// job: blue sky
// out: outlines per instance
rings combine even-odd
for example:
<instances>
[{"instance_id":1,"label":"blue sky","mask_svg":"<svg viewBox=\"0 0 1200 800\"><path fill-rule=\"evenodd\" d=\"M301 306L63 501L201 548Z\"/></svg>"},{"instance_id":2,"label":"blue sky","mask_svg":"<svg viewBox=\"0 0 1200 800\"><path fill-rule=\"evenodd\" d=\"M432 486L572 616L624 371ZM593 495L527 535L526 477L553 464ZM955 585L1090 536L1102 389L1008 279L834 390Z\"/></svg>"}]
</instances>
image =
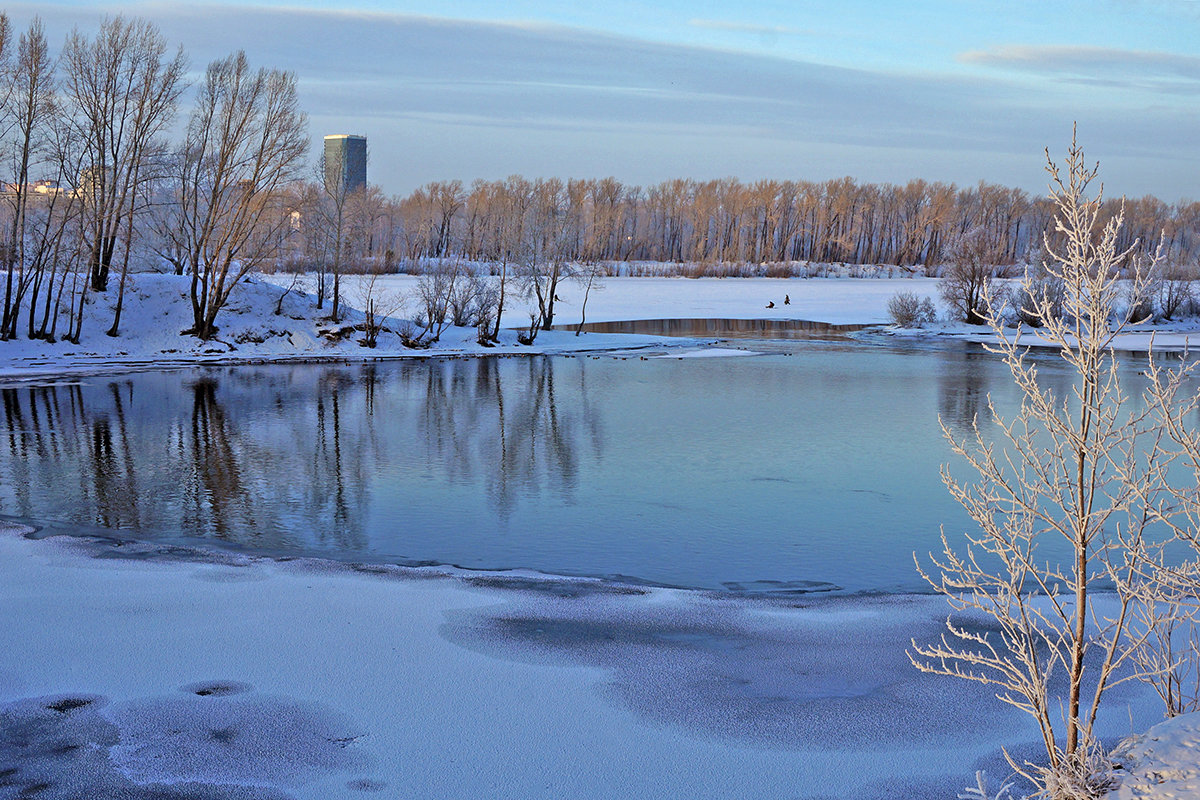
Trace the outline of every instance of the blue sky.
<instances>
[{"instance_id":1,"label":"blue sky","mask_svg":"<svg viewBox=\"0 0 1200 800\"><path fill-rule=\"evenodd\" d=\"M38 12L56 43L74 26L89 32L104 13L122 12L151 18L188 51L197 72L208 61L241 47L255 63L296 70L314 133L363 132L371 143L370 179L389 193L404 193L429 180L538 176L607 176L644 184L678 176L819 179L848 175L869 181L945 180L967 185L982 179L1043 191L1042 148L1062 153L1075 119L1090 157L1099 159L1109 193L1200 199L1200 3L1195 0L1102 0L1059 2L910 0L904 3L842 2L643 2L608 0L574 3L532 1L318 2L291 0L287 3L47 2L7 6L18 27Z\"/></svg>"}]
</instances>

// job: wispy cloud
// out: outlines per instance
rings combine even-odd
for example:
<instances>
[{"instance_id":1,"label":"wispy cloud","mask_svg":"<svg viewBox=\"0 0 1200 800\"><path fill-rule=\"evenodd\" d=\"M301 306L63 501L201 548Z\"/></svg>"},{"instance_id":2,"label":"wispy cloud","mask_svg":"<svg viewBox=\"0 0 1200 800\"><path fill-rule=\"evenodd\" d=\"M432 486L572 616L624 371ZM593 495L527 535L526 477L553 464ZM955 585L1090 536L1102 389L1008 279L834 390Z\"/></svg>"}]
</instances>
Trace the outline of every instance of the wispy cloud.
<instances>
[{"instance_id":1,"label":"wispy cloud","mask_svg":"<svg viewBox=\"0 0 1200 800\"><path fill-rule=\"evenodd\" d=\"M1173 53L1086 46L1007 45L989 49L962 53L957 58L960 63L1021 71L1047 76L1112 87L1129 87L1156 91L1194 93L1200 90L1200 57Z\"/></svg>"},{"instance_id":2,"label":"wispy cloud","mask_svg":"<svg viewBox=\"0 0 1200 800\"><path fill-rule=\"evenodd\" d=\"M171 42L185 45L196 68L235 49L244 49L253 63L295 70L314 136L340 129L366 133L372 141L371 176L390 191L405 191L427 180L528 175L613 175L636 183L675 177L822 178L850 174L865 180L904 181L914 177L970 183L982 178L1040 189L1042 148L1068 138L1072 120L1078 120L1091 152L1106 160L1106 181L1122 191L1167 195L1191 190L1186 176L1195 174L1200 124L1190 106L1100 108L1071 86L1046 82L1032 88L1001 74L915 75L834 67L792 58L672 44L545 24L506 24L393 14L157 2L132 3L120 9L155 20ZM1105 60L1093 51L1038 52L1004 48L963 56L964 62L1028 70L1057 68L1066 79L1120 80L1121 69L1096 75L1077 65ZM76 25L88 33L104 11L18 3L8 8L19 28L34 12L43 16L53 43ZM1160 77L1168 67L1149 58ZM1190 77L1193 65L1175 65Z\"/></svg>"},{"instance_id":3,"label":"wispy cloud","mask_svg":"<svg viewBox=\"0 0 1200 800\"><path fill-rule=\"evenodd\" d=\"M1109 4L1119 7L1124 7L1138 9L1152 9L1168 15L1174 14L1192 18L1200 16L1200 0L1109 0Z\"/></svg>"},{"instance_id":4,"label":"wispy cloud","mask_svg":"<svg viewBox=\"0 0 1200 800\"><path fill-rule=\"evenodd\" d=\"M776 36L798 36L811 35L812 31L781 25L765 25L734 21L694 18L688 21L689 26L698 28L755 35Z\"/></svg>"}]
</instances>

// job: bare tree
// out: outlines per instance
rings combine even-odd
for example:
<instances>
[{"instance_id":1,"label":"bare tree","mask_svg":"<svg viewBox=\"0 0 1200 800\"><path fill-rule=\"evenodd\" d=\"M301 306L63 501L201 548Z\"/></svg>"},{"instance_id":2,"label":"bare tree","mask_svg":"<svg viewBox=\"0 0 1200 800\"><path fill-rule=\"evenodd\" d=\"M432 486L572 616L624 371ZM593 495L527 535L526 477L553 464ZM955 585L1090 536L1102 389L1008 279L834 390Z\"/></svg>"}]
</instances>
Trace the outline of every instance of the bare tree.
<instances>
[{"instance_id":1,"label":"bare tree","mask_svg":"<svg viewBox=\"0 0 1200 800\"><path fill-rule=\"evenodd\" d=\"M39 188L45 188L25 210L22 258L24 265L15 299L16 303L24 303L27 316L27 334L30 339L54 340L64 285L68 278L73 281L82 253L79 226L82 204L75 193L62 189L70 175L76 173L78 157L70 131L57 116L49 124L45 142L46 158L40 163L53 177L42 181ZM14 313L10 320L9 335L16 336L18 309L14 308Z\"/></svg>"},{"instance_id":2,"label":"bare tree","mask_svg":"<svg viewBox=\"0 0 1200 800\"><path fill-rule=\"evenodd\" d=\"M340 319L340 280L347 248L347 230L353 195L362 190L353 186L345 179L346 167L343 150L334 155L323 151L318 163L318 171L322 178L323 195L316 206L322 231L326 241L323 252L332 257L332 261L328 264L332 279L330 321L337 323ZM321 268L323 272L325 267L324 259Z\"/></svg>"},{"instance_id":3,"label":"bare tree","mask_svg":"<svg viewBox=\"0 0 1200 800\"><path fill-rule=\"evenodd\" d=\"M346 208L348 227L346 239L348 257L354 260L360 271L380 271L380 265L376 257L379 247L379 227L386 214L385 199L379 187L372 185L366 185L351 194ZM384 271L388 271L385 257Z\"/></svg>"},{"instance_id":4,"label":"bare tree","mask_svg":"<svg viewBox=\"0 0 1200 800\"><path fill-rule=\"evenodd\" d=\"M139 208L139 192L147 178L147 165L158 138L173 118L187 63L181 48L168 58L166 42L155 26L144 20L128 20L119 16L105 19L93 41L76 31L68 38L62 58L64 73L63 92L80 138L87 144L87 155L76 186L84 198L89 219L90 277L92 290L105 291L119 241L124 230L125 244L124 270L128 265L133 213Z\"/></svg>"},{"instance_id":5,"label":"bare tree","mask_svg":"<svg viewBox=\"0 0 1200 800\"><path fill-rule=\"evenodd\" d=\"M30 184L30 170L43 144L42 139L54 113L53 100L54 86L53 65L40 19L34 18L28 31L20 35L16 62L11 67L10 88L7 92L15 123L13 186L6 199L11 202L11 221L5 249L7 272L2 313L0 317L0 339L8 339L16 335L21 298L33 274L27 269L26 232L29 226L30 196L33 188ZM7 56L8 25L6 16L0 30L0 52Z\"/></svg>"},{"instance_id":6,"label":"bare tree","mask_svg":"<svg viewBox=\"0 0 1200 800\"><path fill-rule=\"evenodd\" d=\"M363 338L358 341L363 347L376 348L380 333L386 330L385 323L387 319L397 313L404 303L404 296L397 292L388 290L378 285L379 274L373 272L358 283L358 300L364 314L364 321L362 325Z\"/></svg>"},{"instance_id":7,"label":"bare tree","mask_svg":"<svg viewBox=\"0 0 1200 800\"><path fill-rule=\"evenodd\" d=\"M1163 264L1157 287L1157 301L1162 317L1169 320L1193 314L1196 299L1195 284L1200 272L1196 263L1185 263L1172 259Z\"/></svg>"},{"instance_id":8,"label":"bare tree","mask_svg":"<svg viewBox=\"0 0 1200 800\"><path fill-rule=\"evenodd\" d=\"M568 219L563 183L556 179L537 181L533 186L533 200L529 210L530 219L524 228L522 281L525 293L536 301L540 328L547 330L552 328L559 282L566 276L568 232Z\"/></svg>"},{"instance_id":9,"label":"bare tree","mask_svg":"<svg viewBox=\"0 0 1200 800\"><path fill-rule=\"evenodd\" d=\"M576 325L575 335L579 336L585 324L586 318L586 308L590 293L594 290L600 291L604 288L602 279L605 275L605 268L596 261L590 261L581 265L580 269L576 271L575 277L583 288L583 296L580 306L580 322Z\"/></svg>"},{"instance_id":10,"label":"bare tree","mask_svg":"<svg viewBox=\"0 0 1200 800\"><path fill-rule=\"evenodd\" d=\"M448 262L439 260L433 263L418 282L416 289L416 297L420 306L416 321L424 330L419 338L423 341L437 342L441 334L452 322L452 304L457 293L460 281L466 281L469 277L469 270L458 258Z\"/></svg>"},{"instance_id":11,"label":"bare tree","mask_svg":"<svg viewBox=\"0 0 1200 800\"><path fill-rule=\"evenodd\" d=\"M967 537L966 551L953 547L943 532L943 551L921 575L959 612L981 613L1000 629L998 638L951 617L939 642L914 645L909 657L920 670L984 683L1003 701L1031 715L1039 726L1048 761L1042 766L1011 764L1050 798L1092 798L1104 789L1094 725L1108 689L1145 673L1134 656L1149 634L1131 621L1140 598L1161 596L1163 536L1153 526L1169 457L1162 447L1166 426L1154 418L1150 404L1133 403L1122 387L1112 346L1124 323L1109 324L1120 293L1118 268L1129 252L1116 246L1123 221L1119 214L1100 225L1101 198L1086 196L1098 168L1086 166L1081 148L1073 141L1066 160L1066 177L1047 155L1059 248L1046 241L1047 273L1063 282L1067 314L1056 317L1044 296L1030 299L1044 326L1039 336L1054 345L1075 378L1071 391L1061 398L1040 379L1018 338L1008 337L995 310L986 317L999 341L991 349L1003 357L1023 398L1020 414L1006 421L992 408L999 444L991 443L977 425L968 439L958 440L942 425L953 451L977 476L973 484L962 483L944 468L942 479L979 528ZM1065 543L1068 557L1060 564L1039 549L1053 541ZM1100 582L1113 585L1112 596L1098 603L1094 595ZM1164 378L1164 385L1178 385L1178 372ZM1146 270L1141 269L1130 280L1142 285Z\"/></svg>"},{"instance_id":12,"label":"bare tree","mask_svg":"<svg viewBox=\"0 0 1200 800\"><path fill-rule=\"evenodd\" d=\"M186 240L194 324L186 332L208 340L218 331L214 320L239 280L279 252L282 231L290 225L291 217L282 201L280 187L297 177L307 150L306 117L298 108L295 75L285 71L251 68L243 52L210 63L189 122L184 150L179 160L180 219Z\"/></svg>"},{"instance_id":13,"label":"bare tree","mask_svg":"<svg viewBox=\"0 0 1200 800\"><path fill-rule=\"evenodd\" d=\"M3 242L4 262L7 268L0 325L0 340L18 336L20 315L25 313L27 337L54 341L66 284L73 283L81 239L77 225L81 203L77 193L65 188L79 175L81 155L78 136L64 115L56 93L55 64L48 47L40 20L36 18L19 38L16 60L10 62L7 17L0 13L0 67L5 75L0 88L0 106L10 112L0 115L0 133L7 137L11 181L4 192L8 229Z\"/></svg>"},{"instance_id":14,"label":"bare tree","mask_svg":"<svg viewBox=\"0 0 1200 800\"><path fill-rule=\"evenodd\" d=\"M498 341L510 277L510 266L518 258L525 237L526 217L533 198L532 185L518 176L510 176L507 180L493 187L492 201L497 207L494 217L494 239L496 250L496 258L499 262L495 316L490 334L490 341Z\"/></svg>"},{"instance_id":15,"label":"bare tree","mask_svg":"<svg viewBox=\"0 0 1200 800\"><path fill-rule=\"evenodd\" d=\"M986 324L993 300L993 278L996 272L997 250L984 229L976 228L960 236L951 247L950 262L941 281L940 292L949 310L958 320L974 325Z\"/></svg>"}]
</instances>

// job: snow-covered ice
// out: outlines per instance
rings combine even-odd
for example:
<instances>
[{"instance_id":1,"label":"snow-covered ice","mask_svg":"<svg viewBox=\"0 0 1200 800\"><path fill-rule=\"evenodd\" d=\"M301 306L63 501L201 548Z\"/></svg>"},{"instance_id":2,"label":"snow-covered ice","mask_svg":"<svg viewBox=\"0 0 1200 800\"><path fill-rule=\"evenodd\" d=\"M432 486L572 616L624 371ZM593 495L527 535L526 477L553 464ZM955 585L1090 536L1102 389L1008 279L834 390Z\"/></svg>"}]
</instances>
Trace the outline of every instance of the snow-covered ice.
<instances>
[{"instance_id":1,"label":"snow-covered ice","mask_svg":"<svg viewBox=\"0 0 1200 800\"><path fill-rule=\"evenodd\" d=\"M652 358L710 358L735 357L756 355L755 351L747 349L741 349L722 347L709 347L700 349L680 349L674 350L669 353L660 353L649 357Z\"/></svg>"},{"instance_id":2,"label":"snow-covered ice","mask_svg":"<svg viewBox=\"0 0 1200 800\"><path fill-rule=\"evenodd\" d=\"M592 580L288 561L65 537L30 540L10 526L0 534L0 720L0 774L13 792L43 785L39 797L70 797L89 774L103 791L122 797L349 797L377 789L392 797L711 798L785 796L804 798L949 798L975 769L1002 770L1001 746L1019 755L1036 755L1035 732L1023 717L969 684L913 671L904 653L910 637L927 638L939 628L945 608L940 598L924 596L824 599L797 608L793 602L607 584ZM1109 735L1123 736L1144 711L1136 694L1124 694L1106 720Z\"/></svg>"}]
</instances>

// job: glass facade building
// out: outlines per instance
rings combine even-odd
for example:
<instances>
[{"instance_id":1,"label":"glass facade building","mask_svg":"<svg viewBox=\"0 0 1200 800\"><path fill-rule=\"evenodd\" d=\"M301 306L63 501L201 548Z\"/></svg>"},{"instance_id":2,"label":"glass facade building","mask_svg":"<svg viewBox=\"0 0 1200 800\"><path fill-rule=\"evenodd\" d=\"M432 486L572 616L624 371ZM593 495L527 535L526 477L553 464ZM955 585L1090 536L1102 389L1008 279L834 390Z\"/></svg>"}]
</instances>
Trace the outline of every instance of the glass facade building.
<instances>
[{"instance_id":1,"label":"glass facade building","mask_svg":"<svg viewBox=\"0 0 1200 800\"><path fill-rule=\"evenodd\" d=\"M325 181L327 190L332 194L351 193L366 186L367 140L365 136L342 134L324 136Z\"/></svg>"}]
</instances>

